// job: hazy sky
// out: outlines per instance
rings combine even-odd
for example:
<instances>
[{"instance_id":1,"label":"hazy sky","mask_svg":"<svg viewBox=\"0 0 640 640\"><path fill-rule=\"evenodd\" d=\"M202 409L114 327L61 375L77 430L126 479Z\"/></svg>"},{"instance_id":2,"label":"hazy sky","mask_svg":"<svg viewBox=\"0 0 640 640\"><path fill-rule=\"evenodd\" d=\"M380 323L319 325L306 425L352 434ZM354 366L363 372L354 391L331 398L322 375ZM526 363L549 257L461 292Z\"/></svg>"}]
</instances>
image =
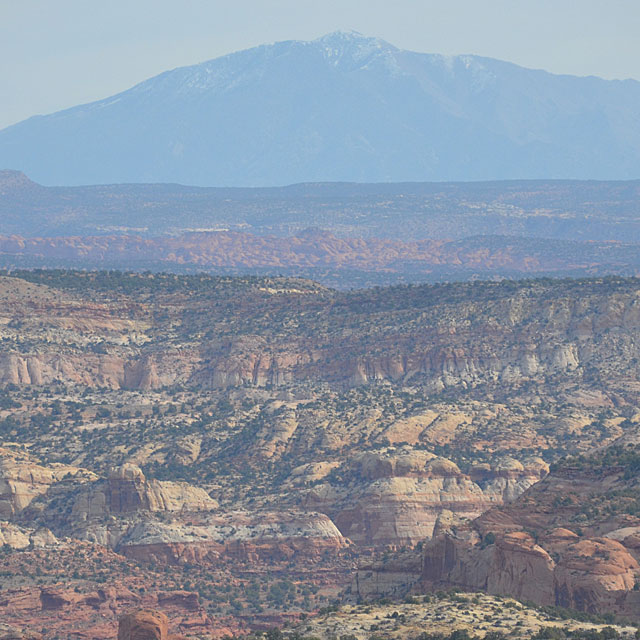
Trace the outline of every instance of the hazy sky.
<instances>
[{"instance_id":1,"label":"hazy sky","mask_svg":"<svg viewBox=\"0 0 640 640\"><path fill-rule=\"evenodd\" d=\"M262 43L290 39L311 39L338 29L359 31L366 35L381 37L402 48L446 54L469 53L504 59L526 66L562 73L640 79L640 0L190 0L0 0L0 128L35 114L46 113L108 96L169 68L191 64Z\"/></svg>"}]
</instances>

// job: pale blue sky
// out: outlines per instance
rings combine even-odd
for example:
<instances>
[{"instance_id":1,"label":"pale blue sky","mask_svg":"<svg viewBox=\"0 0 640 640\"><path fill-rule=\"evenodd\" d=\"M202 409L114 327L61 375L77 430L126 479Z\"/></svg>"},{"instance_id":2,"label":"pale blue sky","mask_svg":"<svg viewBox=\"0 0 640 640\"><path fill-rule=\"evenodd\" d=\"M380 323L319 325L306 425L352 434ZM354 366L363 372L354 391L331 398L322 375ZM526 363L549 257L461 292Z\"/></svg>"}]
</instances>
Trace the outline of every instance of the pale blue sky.
<instances>
[{"instance_id":1,"label":"pale blue sky","mask_svg":"<svg viewBox=\"0 0 640 640\"><path fill-rule=\"evenodd\" d=\"M191 64L262 43L290 39L311 39L338 29L353 30L384 39L404 49L447 54L469 53L504 59L526 66L579 75L640 79L640 0L206 0L0 0L0 128L35 114L49 112L108 96L169 68Z\"/></svg>"}]
</instances>

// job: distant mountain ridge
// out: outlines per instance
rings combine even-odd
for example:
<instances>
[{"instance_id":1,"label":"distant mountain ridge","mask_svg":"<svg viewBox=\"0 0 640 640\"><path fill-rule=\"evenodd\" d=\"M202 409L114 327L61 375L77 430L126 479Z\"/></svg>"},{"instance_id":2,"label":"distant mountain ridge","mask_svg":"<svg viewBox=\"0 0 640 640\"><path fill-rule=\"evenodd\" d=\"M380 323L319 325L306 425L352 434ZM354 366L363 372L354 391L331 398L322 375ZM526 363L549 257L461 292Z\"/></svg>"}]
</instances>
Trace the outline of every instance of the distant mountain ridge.
<instances>
[{"instance_id":1,"label":"distant mountain ridge","mask_svg":"<svg viewBox=\"0 0 640 640\"><path fill-rule=\"evenodd\" d=\"M176 184L126 184L65 187L47 187L16 171L0 171L0 235L18 235L27 237L107 235L111 234L178 235L191 232L232 230L266 235L289 236L312 228L330 231L341 237L373 237L406 241L451 239L496 235L578 241L640 243L640 181L504 181L500 182L363 184L359 183L309 183L267 188L232 188L192 187Z\"/></svg>"},{"instance_id":2,"label":"distant mountain ridge","mask_svg":"<svg viewBox=\"0 0 640 640\"><path fill-rule=\"evenodd\" d=\"M370 184L346 183L310 183L268 188L208 188L166 184L140 184L46 187L17 171L0 171L0 268L58 267L168 270L186 272L286 274L311 278L330 286L349 287L408 282L533 276L640 275L639 181L509 181L497 182Z\"/></svg>"},{"instance_id":3,"label":"distant mountain ridge","mask_svg":"<svg viewBox=\"0 0 640 640\"><path fill-rule=\"evenodd\" d=\"M168 71L112 97L45 116L37 116L0 131L0 167L20 169L42 184L85 184L131 182L176 182L209 186L263 186L315 181L353 181L370 182L538 178L625 179L640 177L640 82L560 76L478 56L445 56L404 51L378 39L338 32L310 42L290 41L257 47L191 66Z\"/></svg>"}]
</instances>

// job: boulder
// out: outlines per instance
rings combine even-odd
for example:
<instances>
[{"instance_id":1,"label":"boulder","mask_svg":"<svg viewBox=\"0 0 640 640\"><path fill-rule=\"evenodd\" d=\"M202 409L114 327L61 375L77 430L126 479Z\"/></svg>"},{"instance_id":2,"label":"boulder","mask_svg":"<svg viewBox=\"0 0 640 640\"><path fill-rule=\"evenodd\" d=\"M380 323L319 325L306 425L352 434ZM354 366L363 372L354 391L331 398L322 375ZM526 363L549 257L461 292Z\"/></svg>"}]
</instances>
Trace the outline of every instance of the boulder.
<instances>
[{"instance_id":1,"label":"boulder","mask_svg":"<svg viewBox=\"0 0 640 640\"><path fill-rule=\"evenodd\" d=\"M168 617L163 613L155 610L147 609L143 609L132 613L126 614L119 619L118 636L118 640L169 640L168 627Z\"/></svg>"}]
</instances>

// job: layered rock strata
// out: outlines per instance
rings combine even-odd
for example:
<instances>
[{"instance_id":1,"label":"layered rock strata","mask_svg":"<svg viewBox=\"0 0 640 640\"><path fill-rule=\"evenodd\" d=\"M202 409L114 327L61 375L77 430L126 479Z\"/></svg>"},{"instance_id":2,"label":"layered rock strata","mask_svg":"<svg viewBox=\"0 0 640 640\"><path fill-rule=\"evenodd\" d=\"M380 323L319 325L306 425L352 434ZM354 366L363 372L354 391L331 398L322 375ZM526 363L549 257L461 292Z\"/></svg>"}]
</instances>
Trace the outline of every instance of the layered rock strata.
<instances>
[{"instance_id":1,"label":"layered rock strata","mask_svg":"<svg viewBox=\"0 0 640 640\"><path fill-rule=\"evenodd\" d=\"M561 466L510 505L492 509L467 525L444 529L424 546L420 582L424 589L446 584L487 591L496 594L508 594L542 604L556 605L591 612L610 612L638 619L640 608L640 521L637 510L638 458L632 448L617 446L573 466L569 462Z\"/></svg>"},{"instance_id":2,"label":"layered rock strata","mask_svg":"<svg viewBox=\"0 0 640 640\"><path fill-rule=\"evenodd\" d=\"M247 285L243 295L230 299L229 292L215 290L207 304L190 304L176 294L162 294L143 303L119 294L107 304L41 287L38 300L7 297L0 324L0 334L7 346L0 358L0 384L48 384L57 382L116 388L150 389L178 383L215 388L278 385L307 381L321 381L344 385L358 385L378 381L422 381L437 391L453 385L495 381L511 382L551 375L602 369L604 374L617 357L632 361L640 355L634 336L640 328L640 301L637 283L631 280L613 287L601 280L556 291L551 296L545 284L530 284L493 290L491 284L474 285L479 289L459 298L453 289L446 300L435 288L417 287L404 293L394 308L385 309L375 290L354 294L344 294L297 283L284 290L272 281L262 286ZM282 333L265 329L261 319L275 315L289 318ZM3 278L0 289L15 286L16 278ZM223 330L230 317L236 326L230 336ZM185 320L191 328L184 332L176 331ZM26 341L33 349L12 348ZM254 304L250 313L244 306L247 302Z\"/></svg>"},{"instance_id":3,"label":"layered rock strata","mask_svg":"<svg viewBox=\"0 0 640 640\"><path fill-rule=\"evenodd\" d=\"M493 466L477 465L464 474L454 462L425 451L393 448L386 451L370 452L357 455L345 465L344 473L347 483L342 487L326 482L318 484L307 492L304 506L322 511L330 515L344 536L361 545L383 547L411 546L432 535L438 516L445 510L451 511L459 518L475 518L492 506L513 500L547 473L548 465L538 458L526 459L524 464L510 458L504 458Z\"/></svg>"},{"instance_id":4,"label":"layered rock strata","mask_svg":"<svg viewBox=\"0 0 640 640\"><path fill-rule=\"evenodd\" d=\"M148 521L140 522L128 530L118 543L117 550L129 558L173 564L191 562L216 564L221 557L246 562L261 563L305 558L306 562L312 563L323 558L326 554L333 555L348 547L348 542L327 516L318 513L268 512L236 512L218 516L212 515L190 520L190 524L175 522L166 524Z\"/></svg>"},{"instance_id":5,"label":"layered rock strata","mask_svg":"<svg viewBox=\"0 0 640 640\"><path fill-rule=\"evenodd\" d=\"M470 591L479 590L498 595L507 595L545 605L559 606L594 613L611 613L638 620L640 615L640 520L638 514L638 471L640 464L638 450L627 434L618 444L586 457L564 462L510 504L492 508L471 522L462 522L452 514L441 513L431 539L424 542L422 551L397 555L388 561L361 564L351 589L359 598L454 587Z\"/></svg>"},{"instance_id":6,"label":"layered rock strata","mask_svg":"<svg viewBox=\"0 0 640 640\"><path fill-rule=\"evenodd\" d=\"M27 507L35 497L46 493L52 485L66 477L75 475L79 470L75 467L66 465L56 464L46 467L36 463L27 453L19 450L4 448L0 448L0 518L7 519L17 514Z\"/></svg>"}]
</instances>

